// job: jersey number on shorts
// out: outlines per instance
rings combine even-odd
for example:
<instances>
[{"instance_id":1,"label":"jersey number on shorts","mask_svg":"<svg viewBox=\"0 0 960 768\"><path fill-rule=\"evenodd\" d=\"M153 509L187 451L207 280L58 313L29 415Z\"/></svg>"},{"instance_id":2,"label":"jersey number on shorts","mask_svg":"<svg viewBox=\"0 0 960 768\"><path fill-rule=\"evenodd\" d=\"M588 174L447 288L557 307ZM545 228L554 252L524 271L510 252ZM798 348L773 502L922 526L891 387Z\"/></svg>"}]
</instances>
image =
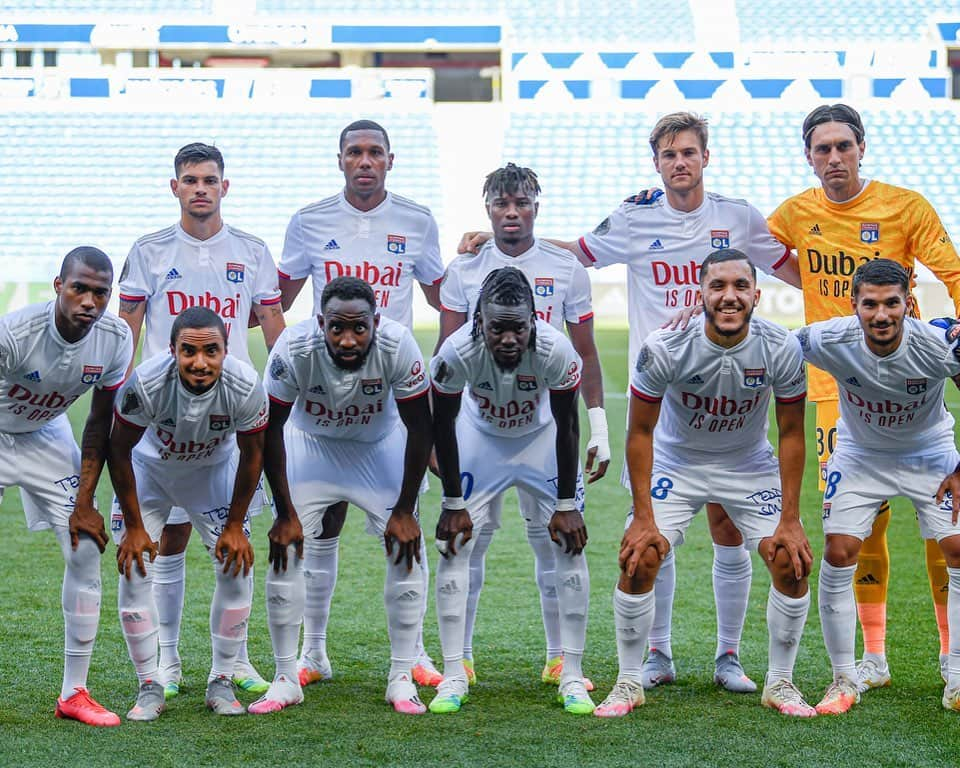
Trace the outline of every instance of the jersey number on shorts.
<instances>
[{"instance_id":1,"label":"jersey number on shorts","mask_svg":"<svg viewBox=\"0 0 960 768\"><path fill-rule=\"evenodd\" d=\"M665 500L669 492L674 486L673 481L667 477L659 477L651 488L651 494L652 498L660 500Z\"/></svg>"},{"instance_id":2,"label":"jersey number on shorts","mask_svg":"<svg viewBox=\"0 0 960 768\"><path fill-rule=\"evenodd\" d=\"M466 500L471 496L474 484L474 478L471 472L462 472L460 476L463 494L463 499Z\"/></svg>"},{"instance_id":3,"label":"jersey number on shorts","mask_svg":"<svg viewBox=\"0 0 960 768\"><path fill-rule=\"evenodd\" d=\"M826 484L824 492L824 499L830 499L835 495L839 481L841 480L841 473L838 471L833 471L828 474L826 481Z\"/></svg>"}]
</instances>

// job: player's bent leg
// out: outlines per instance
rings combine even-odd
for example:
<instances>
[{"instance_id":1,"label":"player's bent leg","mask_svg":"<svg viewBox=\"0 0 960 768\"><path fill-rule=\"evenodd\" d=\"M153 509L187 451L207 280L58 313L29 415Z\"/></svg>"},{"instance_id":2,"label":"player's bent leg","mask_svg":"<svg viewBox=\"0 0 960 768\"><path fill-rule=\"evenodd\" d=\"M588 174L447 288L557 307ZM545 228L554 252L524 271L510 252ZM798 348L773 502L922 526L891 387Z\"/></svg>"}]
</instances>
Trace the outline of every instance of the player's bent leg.
<instances>
[{"instance_id":1,"label":"player's bent leg","mask_svg":"<svg viewBox=\"0 0 960 768\"><path fill-rule=\"evenodd\" d=\"M270 684L263 678L253 665L249 658L247 646L249 623L244 628L242 641L238 649L233 671L232 679L237 688L248 693L257 694L265 694ZM252 601L254 589L254 569L252 565L246 577L249 582L249 593Z\"/></svg>"},{"instance_id":2,"label":"player's bent leg","mask_svg":"<svg viewBox=\"0 0 960 768\"><path fill-rule=\"evenodd\" d=\"M941 539L939 543L946 561L948 577L948 598L947 609L950 644L947 666L947 678L942 699L943 708L960 712L960 641L960 580L960 535L950 535Z\"/></svg>"},{"instance_id":3,"label":"player's bent leg","mask_svg":"<svg viewBox=\"0 0 960 768\"><path fill-rule=\"evenodd\" d=\"M426 545L426 537L421 536L420 556L421 560L422 587L421 591L422 597L420 619L420 628L417 640L416 651L416 660L412 670L414 681L419 685L435 687L442 681L442 675L436 667L425 647L423 635L423 621L425 617L428 603L429 587L429 564Z\"/></svg>"},{"instance_id":4,"label":"player's bent leg","mask_svg":"<svg viewBox=\"0 0 960 768\"><path fill-rule=\"evenodd\" d=\"M237 653L245 635L251 608L251 581L241 573L235 576L231 573L224 574L222 565L213 560L216 582L210 612L210 627L212 651L212 662L205 699L207 707L219 715L239 715L246 711L236 697L236 687L232 680Z\"/></svg>"},{"instance_id":5,"label":"player's bent leg","mask_svg":"<svg viewBox=\"0 0 960 768\"><path fill-rule=\"evenodd\" d=\"M408 570L405 560L396 565L389 555L386 559L386 572L384 588L384 601L387 617L388 633L390 638L391 662L386 699L399 714L423 714L427 709L420 700L412 678L411 670L416 658L417 643L422 627L423 581L420 564L414 560L412 570Z\"/></svg>"},{"instance_id":6,"label":"player's bent leg","mask_svg":"<svg viewBox=\"0 0 960 768\"><path fill-rule=\"evenodd\" d=\"M459 547L456 554L440 558L436 571L436 606L441 644L444 662L443 681L437 689L437 694L428 706L431 712L444 714L458 712L468 696L468 684L463 662L464 631L467 593L464 588L469 582L470 562L475 541L472 539Z\"/></svg>"},{"instance_id":7,"label":"player's bent leg","mask_svg":"<svg viewBox=\"0 0 960 768\"><path fill-rule=\"evenodd\" d=\"M558 702L562 704L566 712L579 715L590 714L596 706L590 697L582 671L582 660L585 646L587 621L589 605L590 577L585 553L574 555L555 547L556 588L563 659L563 669L558 691Z\"/></svg>"},{"instance_id":8,"label":"player's bent leg","mask_svg":"<svg viewBox=\"0 0 960 768\"><path fill-rule=\"evenodd\" d=\"M247 707L250 714L266 714L280 711L303 701L303 693L297 675L297 648L304 605L303 561L297 558L295 545L289 545L287 553L287 568L278 572L272 567L268 567L265 582L265 594L268 621L275 662L275 676L267 691Z\"/></svg>"},{"instance_id":9,"label":"player's bent leg","mask_svg":"<svg viewBox=\"0 0 960 768\"><path fill-rule=\"evenodd\" d=\"M167 699L178 694L181 684L181 661L178 648L184 601L186 572L185 553L192 530L192 525L187 520L185 511L175 507L171 514L171 522L164 526L159 543L159 552L153 564L153 588L159 623L159 682L164 685Z\"/></svg>"},{"instance_id":10,"label":"player's bent leg","mask_svg":"<svg viewBox=\"0 0 960 768\"><path fill-rule=\"evenodd\" d=\"M641 681L644 688L649 689L674 682L676 678L676 669L672 656L672 612L676 583L675 555L672 549L660 564L654 587L655 610L654 621L648 640L648 653L643 665Z\"/></svg>"},{"instance_id":11,"label":"player's bent leg","mask_svg":"<svg viewBox=\"0 0 960 768\"><path fill-rule=\"evenodd\" d=\"M129 578L123 575L119 576L118 593L118 607L122 632L139 681L137 701L127 714L127 720L148 721L157 719L165 708L163 687L158 680L158 653L157 640L159 623L153 595L149 566L145 577L134 567Z\"/></svg>"},{"instance_id":12,"label":"player's bent leg","mask_svg":"<svg viewBox=\"0 0 960 768\"><path fill-rule=\"evenodd\" d=\"M471 686L476 683L472 644L475 624L480 596L485 577L485 558L496 529L491 523L483 526L479 531L475 531L473 548L469 564L469 589L466 604L464 631L464 666L468 682Z\"/></svg>"},{"instance_id":13,"label":"player's bent leg","mask_svg":"<svg viewBox=\"0 0 960 768\"><path fill-rule=\"evenodd\" d=\"M298 665L298 674L301 687L332 678L333 673L326 651L326 634L333 592L336 584L338 569L339 535L327 538L308 536L304 542L304 561L305 603L303 625L303 646ZM334 516L333 521L341 519Z\"/></svg>"},{"instance_id":14,"label":"player's bent leg","mask_svg":"<svg viewBox=\"0 0 960 768\"><path fill-rule=\"evenodd\" d=\"M885 651L887 595L889 578L889 553L887 543L887 531L890 519L890 507L888 501L881 503L870 534L862 543L854 577L854 591L864 644L864 655L858 667L858 687L861 692L874 688L889 685L890 677Z\"/></svg>"},{"instance_id":15,"label":"player's bent leg","mask_svg":"<svg viewBox=\"0 0 960 768\"><path fill-rule=\"evenodd\" d=\"M823 636L833 670L833 681L816 709L819 714L841 714L849 710L860 699L855 661L856 609L854 597L853 582L860 542L856 537L848 535L827 535L824 556L820 568L818 599Z\"/></svg>"},{"instance_id":16,"label":"player's bent leg","mask_svg":"<svg viewBox=\"0 0 960 768\"><path fill-rule=\"evenodd\" d=\"M93 699L86 688L88 672L98 628L101 600L100 552L93 540L85 535L80 535L76 551L71 546L69 530L57 527L56 534L65 562L65 569L62 590L62 607L64 619L64 671L61 692L56 704L55 713L57 717L77 720L88 725L106 727L120 725L120 717L109 711Z\"/></svg>"},{"instance_id":17,"label":"player's bent leg","mask_svg":"<svg viewBox=\"0 0 960 768\"><path fill-rule=\"evenodd\" d=\"M949 657L950 639L947 603L949 591L949 581L946 562L940 546L936 539L925 539L925 559L934 607L940 643L940 660L941 674L946 684Z\"/></svg>"}]
</instances>

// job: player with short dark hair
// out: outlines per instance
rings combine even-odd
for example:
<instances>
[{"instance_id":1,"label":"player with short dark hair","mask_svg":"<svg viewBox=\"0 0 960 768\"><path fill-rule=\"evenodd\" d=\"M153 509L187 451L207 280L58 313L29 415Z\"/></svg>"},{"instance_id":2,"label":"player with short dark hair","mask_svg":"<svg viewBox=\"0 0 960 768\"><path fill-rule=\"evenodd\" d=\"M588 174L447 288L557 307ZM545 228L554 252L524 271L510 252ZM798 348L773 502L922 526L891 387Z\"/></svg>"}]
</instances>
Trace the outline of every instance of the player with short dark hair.
<instances>
[{"instance_id":1,"label":"player with short dark hair","mask_svg":"<svg viewBox=\"0 0 960 768\"><path fill-rule=\"evenodd\" d=\"M297 659L297 642L306 599L304 544L322 534L328 506L343 499L366 511L368 532L384 537L386 567L384 598L392 654L385 699L401 714L422 714L425 710L411 676L423 619L422 537L417 513L418 493L433 444L428 395L429 384L422 356L409 329L378 314L373 288L358 277L339 277L327 284L322 294L321 315L291 326L282 334L268 360L266 386L270 399L270 420L266 445L266 473L274 494L276 520L269 534L271 567L266 578L267 611L277 671L268 692L248 708L253 714L269 714L303 701Z\"/></svg>"},{"instance_id":2,"label":"player with short dark hair","mask_svg":"<svg viewBox=\"0 0 960 768\"><path fill-rule=\"evenodd\" d=\"M180 148L174 162L176 177L170 180L171 191L180 203L179 223L138 239L131 249L120 278L120 316L130 324L136 344L145 323L146 331L141 358L145 360L168 350L174 321L186 308L195 306L208 307L221 318L232 356L250 364L247 329L249 317L261 326L268 351L284 327L276 267L265 242L224 222L220 206L229 189L229 180L224 177L224 157L218 147L196 142ZM169 698L178 694L183 677L178 645L185 590L185 550L192 530L184 511L176 508L168 519L153 568L153 579L160 624L160 680ZM236 683L244 690L262 694L268 685L249 661L245 640L237 657ZM122 517L112 523L121 528Z\"/></svg>"},{"instance_id":3,"label":"player with short dark hair","mask_svg":"<svg viewBox=\"0 0 960 768\"><path fill-rule=\"evenodd\" d=\"M582 673L589 595L589 574L583 550L588 539L583 517L583 489L578 459L579 439L577 396L583 365L567 336L536 316L533 292L522 270L508 266L492 271L483 281L470 324L461 326L442 343L430 366L433 380L436 453L444 494L436 538L442 555L436 575L436 599L445 676L429 706L434 713L458 712L468 695L469 685L463 658L467 593L460 585L468 584L474 529L499 525L499 504L491 504L510 486L525 490L530 502L528 525L544 528L555 544L555 582L559 607L560 644L563 661L557 696L567 712L586 715L594 710Z\"/></svg>"},{"instance_id":4,"label":"player with short dark hair","mask_svg":"<svg viewBox=\"0 0 960 768\"><path fill-rule=\"evenodd\" d=\"M752 316L759 295L752 265L746 254L731 248L710 253L700 268L703 314L682 330L658 330L648 336L637 357L632 378L626 452L634 502L619 553L620 576L613 600L619 664L617 684L594 714L603 717L621 717L644 702L643 652L654 617L654 582L661 562L670 549L682 543L688 526L699 509L709 502L722 504L748 545L759 552L773 577L767 603L769 661L761 703L790 716L807 717L815 714L792 681L793 668L810 601L807 580L813 556L800 521L800 489L805 455L803 421L806 381L800 347L784 328ZM770 397L774 396L780 448L776 458L767 437L767 414Z\"/></svg>"},{"instance_id":5,"label":"player with short dark hair","mask_svg":"<svg viewBox=\"0 0 960 768\"><path fill-rule=\"evenodd\" d=\"M101 596L100 557L108 541L102 515L96 510L95 491L105 462L115 391L121 386L134 349L127 326L107 310L114 270L108 256L95 247L81 246L68 252L53 285L56 296L53 301L31 305L0 318L0 440L4 458L0 465L0 499L6 488L18 486L29 530L53 529L66 564L62 592L65 644L62 686L55 712L57 717L74 719L92 726L118 726L121 720L91 697L85 685L99 623ZM71 404L92 388L93 394L79 449L65 413Z\"/></svg>"},{"instance_id":6,"label":"player with short dark hair","mask_svg":"<svg viewBox=\"0 0 960 768\"><path fill-rule=\"evenodd\" d=\"M910 316L913 310L908 271L893 260L877 259L862 264L853 274L851 304L854 315L813 323L796 332L805 358L837 381L840 414L837 445L827 464L822 514L826 546L820 568L818 598L823 636L833 669L833 680L816 710L822 714L843 714L859 701L861 681L855 660L856 618L854 578L862 541L871 533L881 502L900 494L914 503L922 537L937 542L946 560L948 575L947 615L950 640L942 705L948 710L960 710L960 564L960 472L960 455L955 448L954 419L943 403L945 378L960 378L960 366L955 339L956 320L947 319L947 339L942 330Z\"/></svg>"},{"instance_id":7,"label":"player with short dark hair","mask_svg":"<svg viewBox=\"0 0 960 768\"><path fill-rule=\"evenodd\" d=\"M344 187L339 193L306 206L293 215L287 227L279 270L284 310L290 307L309 277L312 284L313 315L321 314L322 292L330 281L341 276L355 276L373 285L379 314L412 329L414 284L418 284L431 307L440 310L439 286L444 270L440 254L437 223L428 208L386 189L386 178L395 161L386 129L376 122L367 119L352 122L341 131L338 147L338 165L344 176ZM300 663L300 679L302 686L330 678L334 673L326 652L327 623L338 570L339 538L347 510L346 503L333 504L323 520L322 535L305 541L306 606L304 616L304 637ZM441 678L423 647L421 637L414 675L421 684L436 685ZM425 579L428 569L423 559ZM421 594L427 595L427 582Z\"/></svg>"},{"instance_id":8,"label":"player with short dark hair","mask_svg":"<svg viewBox=\"0 0 960 768\"><path fill-rule=\"evenodd\" d=\"M153 588L153 571L143 556L155 559L161 532L174 506L183 509L201 536L213 560L216 582L210 609L212 660L205 698L207 707L219 715L243 715L244 709L236 697L233 679L237 654L245 639L251 604L253 553L249 540L249 509L263 502L258 488L263 462L263 435L267 422L267 401L255 369L228 353L222 320L208 307L191 307L182 313L168 353L156 355L139 364L121 392L110 439L109 468L124 526L116 535L119 572L118 603L122 630L139 680L138 698L126 717L131 720L154 721L165 709L165 690L159 679L158 635L159 623Z\"/></svg>"}]
</instances>

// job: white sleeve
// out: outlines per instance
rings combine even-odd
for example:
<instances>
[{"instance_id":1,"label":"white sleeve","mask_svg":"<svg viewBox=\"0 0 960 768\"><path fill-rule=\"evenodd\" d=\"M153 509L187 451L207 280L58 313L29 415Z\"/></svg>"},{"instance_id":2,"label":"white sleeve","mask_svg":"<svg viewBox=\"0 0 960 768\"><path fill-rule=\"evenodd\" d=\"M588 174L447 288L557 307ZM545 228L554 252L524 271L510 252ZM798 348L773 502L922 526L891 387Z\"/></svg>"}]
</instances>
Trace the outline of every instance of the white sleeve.
<instances>
[{"instance_id":1,"label":"white sleeve","mask_svg":"<svg viewBox=\"0 0 960 768\"><path fill-rule=\"evenodd\" d=\"M565 335L558 335L557 342L553 347L548 358L544 377L548 386L551 391L564 391L576 389L580 383L582 372L582 361L569 340Z\"/></svg>"},{"instance_id":2,"label":"white sleeve","mask_svg":"<svg viewBox=\"0 0 960 768\"><path fill-rule=\"evenodd\" d=\"M766 220L760 212L752 205L748 205L748 253L752 264L767 274L772 274L784 263L789 253L788 249L771 234Z\"/></svg>"},{"instance_id":3,"label":"white sleeve","mask_svg":"<svg viewBox=\"0 0 960 768\"><path fill-rule=\"evenodd\" d=\"M453 312L469 313L470 307L469 300L464 291L461 276L462 263L461 258L457 258L449 265L443 278L440 289L440 302L443 309Z\"/></svg>"},{"instance_id":4,"label":"white sleeve","mask_svg":"<svg viewBox=\"0 0 960 768\"><path fill-rule=\"evenodd\" d=\"M123 323L124 337L117 345L116 352L109 368L102 374L97 383L97 388L108 390L118 389L123 384L133 353L132 333L127 325Z\"/></svg>"},{"instance_id":5,"label":"white sleeve","mask_svg":"<svg viewBox=\"0 0 960 768\"><path fill-rule=\"evenodd\" d=\"M434 217L430 214L423 239L422 251L414 261L413 268L414 277L421 283L432 285L442 278L444 274L444 266L441 257L437 224Z\"/></svg>"},{"instance_id":6,"label":"white sleeve","mask_svg":"<svg viewBox=\"0 0 960 768\"><path fill-rule=\"evenodd\" d=\"M803 356L797 336L789 333L784 344L775 352L777 359L777 368L773 388L774 397L780 402L793 402L806 398L806 376Z\"/></svg>"},{"instance_id":7,"label":"white sleeve","mask_svg":"<svg viewBox=\"0 0 960 768\"><path fill-rule=\"evenodd\" d=\"M265 243L259 254L256 279L252 299L254 304L271 305L280 303L280 293L277 268L267 245Z\"/></svg>"},{"instance_id":8,"label":"white sleeve","mask_svg":"<svg viewBox=\"0 0 960 768\"><path fill-rule=\"evenodd\" d=\"M821 327L822 323L815 323L798 329L792 333L797 340L801 353L806 361L814 365L819 368L823 368L824 358L820 342L821 336Z\"/></svg>"},{"instance_id":9,"label":"white sleeve","mask_svg":"<svg viewBox=\"0 0 960 768\"><path fill-rule=\"evenodd\" d=\"M449 337L442 345L435 357L430 362L430 376L433 388L441 394L453 395L461 393L467 385L465 367L457 354L454 346Z\"/></svg>"},{"instance_id":10,"label":"white sleeve","mask_svg":"<svg viewBox=\"0 0 960 768\"><path fill-rule=\"evenodd\" d=\"M122 268L118 284L118 289L121 300L132 301L144 301L154 294L154 290L145 259L139 247L138 243L134 243Z\"/></svg>"},{"instance_id":11,"label":"white sleeve","mask_svg":"<svg viewBox=\"0 0 960 768\"><path fill-rule=\"evenodd\" d=\"M152 408L148 400L144 395L140 380L138 367L131 375L118 394L116 410L116 417L123 423L143 429L147 428L151 423L153 416Z\"/></svg>"},{"instance_id":12,"label":"white sleeve","mask_svg":"<svg viewBox=\"0 0 960 768\"><path fill-rule=\"evenodd\" d=\"M257 386L253 387L250 394L238 409L235 418L236 429L238 433L243 434L255 433L264 430L268 423L268 407L267 396L258 379Z\"/></svg>"},{"instance_id":13,"label":"white sleeve","mask_svg":"<svg viewBox=\"0 0 960 768\"><path fill-rule=\"evenodd\" d=\"M669 359L665 348L657 336L656 331L647 337L642 345L631 371L631 394L647 401L661 401L671 380Z\"/></svg>"},{"instance_id":14,"label":"white sleeve","mask_svg":"<svg viewBox=\"0 0 960 768\"><path fill-rule=\"evenodd\" d=\"M4 378L16 369L19 362L19 350L14 338L10 331L6 322L0 322L0 378Z\"/></svg>"},{"instance_id":15,"label":"white sleeve","mask_svg":"<svg viewBox=\"0 0 960 768\"><path fill-rule=\"evenodd\" d=\"M289 329L285 329L278 338L267 360L264 381L266 392L270 398L285 404L293 404L300 392L300 388L297 382L295 373L289 359L288 342Z\"/></svg>"},{"instance_id":16,"label":"white sleeve","mask_svg":"<svg viewBox=\"0 0 960 768\"><path fill-rule=\"evenodd\" d=\"M410 400L423 395L429 390L429 382L422 354L412 334L404 328L396 354L391 382L394 398L398 401Z\"/></svg>"},{"instance_id":17,"label":"white sleeve","mask_svg":"<svg viewBox=\"0 0 960 768\"><path fill-rule=\"evenodd\" d=\"M626 214L626 207L631 203L623 203L616 209L591 232L580 238L578 242L581 248L596 268L614 264L624 264L628 261L631 245L629 221Z\"/></svg>"},{"instance_id":18,"label":"white sleeve","mask_svg":"<svg viewBox=\"0 0 960 768\"><path fill-rule=\"evenodd\" d=\"M301 220L301 213L297 212L291 218L286 230L282 254L278 269L280 274L289 279L300 279L309 276L311 272L311 266L304 238Z\"/></svg>"},{"instance_id":19,"label":"white sleeve","mask_svg":"<svg viewBox=\"0 0 960 768\"><path fill-rule=\"evenodd\" d=\"M564 319L567 323L577 324L593 318L591 283L586 270L578 261L574 267L571 282L570 289L565 298L563 309Z\"/></svg>"}]
</instances>

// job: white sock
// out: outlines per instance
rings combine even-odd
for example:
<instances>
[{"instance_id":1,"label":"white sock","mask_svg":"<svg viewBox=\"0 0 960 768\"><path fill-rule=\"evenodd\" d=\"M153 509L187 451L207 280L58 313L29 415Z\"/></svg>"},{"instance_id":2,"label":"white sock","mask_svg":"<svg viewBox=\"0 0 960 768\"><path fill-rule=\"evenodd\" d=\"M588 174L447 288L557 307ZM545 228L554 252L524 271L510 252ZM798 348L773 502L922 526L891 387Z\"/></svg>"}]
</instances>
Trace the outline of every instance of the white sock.
<instances>
[{"instance_id":1,"label":"white sock","mask_svg":"<svg viewBox=\"0 0 960 768\"><path fill-rule=\"evenodd\" d=\"M614 593L614 614L619 666L618 680L628 679L637 682L641 680L642 668L647 639L654 619L655 603L654 590L636 596L621 591L618 586Z\"/></svg>"},{"instance_id":2,"label":"white sock","mask_svg":"<svg viewBox=\"0 0 960 768\"><path fill-rule=\"evenodd\" d=\"M476 539L472 539L457 549L457 555L445 558L441 557L436 568L436 604L441 645L444 663L443 676L450 679L466 679L462 663L463 657L464 629L471 557Z\"/></svg>"},{"instance_id":3,"label":"white sock","mask_svg":"<svg viewBox=\"0 0 960 768\"><path fill-rule=\"evenodd\" d=\"M717 614L717 644L715 659L729 652L739 654L739 646L742 634L752 579L752 567L750 555L743 545L732 547L713 544L714 556L712 575Z\"/></svg>"},{"instance_id":4,"label":"white sock","mask_svg":"<svg viewBox=\"0 0 960 768\"><path fill-rule=\"evenodd\" d=\"M339 537L324 539L311 537L304 540L304 548L305 604L303 622L303 655L309 654L319 660L326 659L327 626L332 598L337 580Z\"/></svg>"},{"instance_id":5,"label":"white sock","mask_svg":"<svg viewBox=\"0 0 960 768\"><path fill-rule=\"evenodd\" d=\"M948 666L948 687L954 687L960 684L960 568L947 567L949 579L947 609L950 644Z\"/></svg>"},{"instance_id":6,"label":"white sock","mask_svg":"<svg viewBox=\"0 0 960 768\"><path fill-rule=\"evenodd\" d=\"M118 607L121 626L131 660L134 666L140 683L150 680L156 681L158 669L158 649L157 640L159 623L153 594L151 569L148 564L146 577L141 576L138 569L134 565L129 579L124 575L120 574L118 589Z\"/></svg>"},{"instance_id":7,"label":"white sock","mask_svg":"<svg viewBox=\"0 0 960 768\"><path fill-rule=\"evenodd\" d=\"M526 528L527 540L534 551L536 580L539 591L541 611L546 643L546 657L548 661L564 653L561 626L561 611L558 598L558 577L557 552L560 548L551 540L547 528L542 525L527 523Z\"/></svg>"},{"instance_id":8,"label":"white sock","mask_svg":"<svg viewBox=\"0 0 960 768\"><path fill-rule=\"evenodd\" d=\"M409 677L416 658L417 639L422 629L423 581L420 564L414 561L413 570L408 572L405 561L396 566L389 556L386 561L386 571L384 587L384 599L391 652L391 662L389 680L402 673Z\"/></svg>"},{"instance_id":9,"label":"white sock","mask_svg":"<svg viewBox=\"0 0 960 768\"><path fill-rule=\"evenodd\" d=\"M768 595L767 609L768 645L768 670L766 679L767 685L782 679L792 681L792 674L810 604L810 592L797 599L779 592L771 585Z\"/></svg>"},{"instance_id":10,"label":"white sock","mask_svg":"<svg viewBox=\"0 0 960 768\"><path fill-rule=\"evenodd\" d=\"M152 565L153 591L159 623L160 668L179 667L181 663L178 646L185 594L185 566L186 552L171 555L158 555Z\"/></svg>"},{"instance_id":11,"label":"white sock","mask_svg":"<svg viewBox=\"0 0 960 768\"><path fill-rule=\"evenodd\" d=\"M820 570L818 599L822 630L826 648L831 660L835 679L842 676L852 681L857 681L855 661L856 623L856 606L853 587L853 580L856 566L834 567L823 559Z\"/></svg>"},{"instance_id":12,"label":"white sock","mask_svg":"<svg viewBox=\"0 0 960 768\"><path fill-rule=\"evenodd\" d=\"M297 680L297 649L304 606L304 592L303 561L297 558L295 546L289 545L287 553L287 568L277 573L273 567L268 567L265 583L265 594L268 622L275 662L275 676L284 675L291 680Z\"/></svg>"},{"instance_id":13,"label":"white sock","mask_svg":"<svg viewBox=\"0 0 960 768\"><path fill-rule=\"evenodd\" d=\"M464 658L473 660L472 643L479 600L485 576L485 558L495 532L493 527L484 526L475 534L469 564L469 589L466 605L464 631Z\"/></svg>"},{"instance_id":14,"label":"white sock","mask_svg":"<svg viewBox=\"0 0 960 768\"><path fill-rule=\"evenodd\" d=\"M420 568L422 577L421 592L422 597L421 606L421 611L419 621L420 628L416 642L415 658L418 662L421 658L430 658L425 648L423 637L423 625L428 605L429 588L430 584L429 579L429 564L427 555L426 540L426 536L421 536L420 557L421 557Z\"/></svg>"},{"instance_id":15,"label":"white sock","mask_svg":"<svg viewBox=\"0 0 960 768\"><path fill-rule=\"evenodd\" d=\"M213 561L216 581L210 612L210 628L212 647L212 662L209 680L222 676L232 678L237 653L245 635L251 609L251 599L250 580L242 575L223 574L223 564Z\"/></svg>"},{"instance_id":16,"label":"white sock","mask_svg":"<svg viewBox=\"0 0 960 768\"><path fill-rule=\"evenodd\" d=\"M674 551L672 547L661 563L654 585L655 613L653 625L649 634L648 643L651 650L655 649L672 660L672 646L671 642L672 626L672 612L676 583L675 560Z\"/></svg>"},{"instance_id":17,"label":"white sock","mask_svg":"<svg viewBox=\"0 0 960 768\"><path fill-rule=\"evenodd\" d=\"M77 550L73 550L70 543L70 535L68 529L58 528L56 534L65 562L65 569L62 590L62 607L64 619L64 671L60 698L66 699L75 694L77 688L86 688L88 672L98 628L101 600L100 553L94 541L86 535L80 535Z\"/></svg>"},{"instance_id":18,"label":"white sock","mask_svg":"<svg viewBox=\"0 0 960 768\"><path fill-rule=\"evenodd\" d=\"M249 621L244 628L244 634L237 652L235 663L235 668L243 666L243 668L237 676L242 677L246 675L248 669L256 671L249 659L247 643L249 627ZM251 609L254 590L254 568L252 565L246 577L249 582L248 588L251 599Z\"/></svg>"},{"instance_id":19,"label":"white sock","mask_svg":"<svg viewBox=\"0 0 960 768\"><path fill-rule=\"evenodd\" d=\"M562 650L564 661L561 683L583 678L582 661L584 652L589 604L590 580L585 553L575 555L564 553L563 549L551 543L555 550L556 575L555 579L558 610L558 622L562 640Z\"/></svg>"}]
</instances>

